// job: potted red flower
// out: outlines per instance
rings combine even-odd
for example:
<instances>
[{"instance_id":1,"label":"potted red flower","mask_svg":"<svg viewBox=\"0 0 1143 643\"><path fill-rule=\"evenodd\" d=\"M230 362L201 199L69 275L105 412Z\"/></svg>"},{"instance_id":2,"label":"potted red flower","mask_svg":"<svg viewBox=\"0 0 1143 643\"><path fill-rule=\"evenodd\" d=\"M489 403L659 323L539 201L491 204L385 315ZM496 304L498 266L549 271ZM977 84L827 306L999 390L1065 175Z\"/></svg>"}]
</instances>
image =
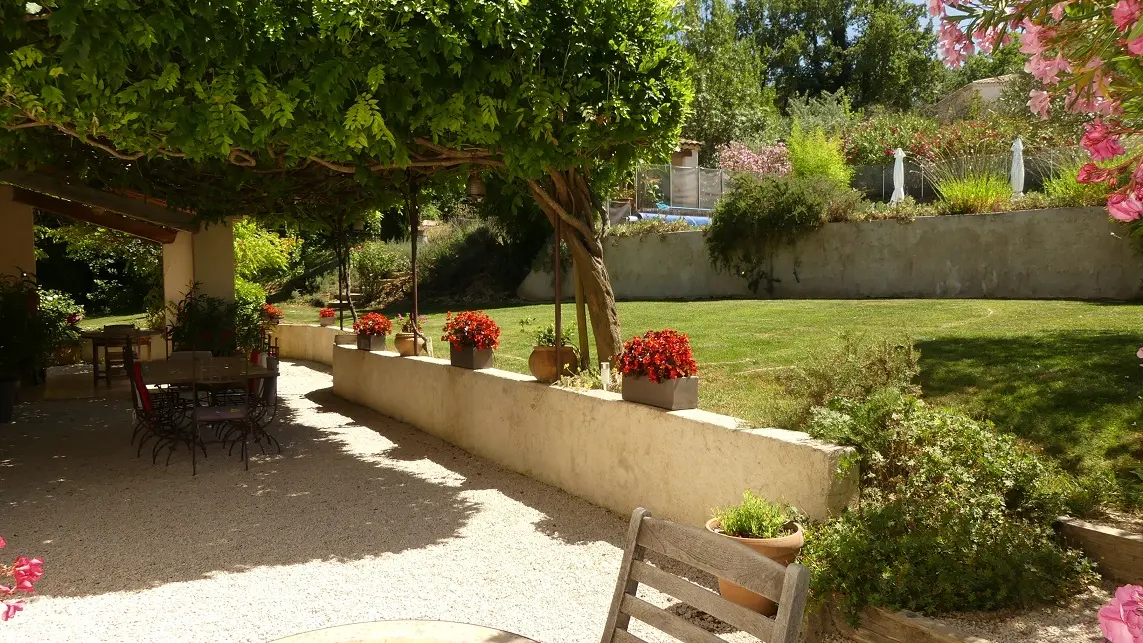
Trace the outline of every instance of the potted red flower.
<instances>
[{"instance_id":1,"label":"potted red flower","mask_svg":"<svg viewBox=\"0 0 1143 643\"><path fill-rule=\"evenodd\" d=\"M634 337L624 343L622 352L617 359L619 370L623 373L622 393L623 399L670 410L697 409L698 397L697 367L686 335L669 329L659 331L648 331L641 337Z\"/></svg>"},{"instance_id":2,"label":"potted red flower","mask_svg":"<svg viewBox=\"0 0 1143 643\"><path fill-rule=\"evenodd\" d=\"M326 307L319 310L319 324L324 327L333 325L335 316L335 311L331 308Z\"/></svg>"},{"instance_id":3,"label":"potted red flower","mask_svg":"<svg viewBox=\"0 0 1143 643\"><path fill-rule=\"evenodd\" d=\"M367 313L352 325L357 338L357 347L361 350L376 351L385 349L385 337L392 329L392 322L386 317L379 313Z\"/></svg>"},{"instance_id":4,"label":"potted red flower","mask_svg":"<svg viewBox=\"0 0 1143 643\"><path fill-rule=\"evenodd\" d=\"M264 303L262 309L262 315L265 321L270 324L279 324L283 317L283 312L275 306L269 303Z\"/></svg>"},{"instance_id":5,"label":"potted red flower","mask_svg":"<svg viewBox=\"0 0 1143 643\"><path fill-rule=\"evenodd\" d=\"M451 312L447 314L442 339L450 344L450 361L453 366L474 370L493 367L493 351L498 345L500 330L493 320L482 311L466 311L455 315Z\"/></svg>"}]
</instances>

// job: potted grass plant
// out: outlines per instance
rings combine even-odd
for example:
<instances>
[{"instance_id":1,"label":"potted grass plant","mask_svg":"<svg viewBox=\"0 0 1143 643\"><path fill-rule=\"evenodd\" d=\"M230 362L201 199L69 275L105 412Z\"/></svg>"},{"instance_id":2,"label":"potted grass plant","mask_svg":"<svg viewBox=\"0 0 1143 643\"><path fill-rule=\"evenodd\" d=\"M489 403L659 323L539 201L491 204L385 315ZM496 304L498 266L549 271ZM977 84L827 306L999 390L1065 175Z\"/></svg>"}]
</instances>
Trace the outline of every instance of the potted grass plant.
<instances>
[{"instance_id":1,"label":"potted grass plant","mask_svg":"<svg viewBox=\"0 0 1143 643\"><path fill-rule=\"evenodd\" d=\"M647 331L642 337L634 337L624 343L622 352L617 359L618 368L623 375L622 386L622 399L671 410L680 410L698 408L698 388L697 367L686 335L670 329L657 331Z\"/></svg>"},{"instance_id":2,"label":"potted grass plant","mask_svg":"<svg viewBox=\"0 0 1143 643\"><path fill-rule=\"evenodd\" d=\"M441 340L450 344L450 363L454 366L471 370L491 368L493 364L493 351L499 344L500 329L492 319L482 311L468 311L455 314L450 312L446 316L446 322Z\"/></svg>"},{"instance_id":3,"label":"potted grass plant","mask_svg":"<svg viewBox=\"0 0 1143 643\"><path fill-rule=\"evenodd\" d=\"M535 332L535 344L529 358L529 369L531 373L538 381L548 383L554 382L562 375L571 375L577 370L578 362L578 356L575 349L571 344L574 333L574 326L562 328L560 340L560 359L561 365L557 365L555 348L556 340L555 323L551 323Z\"/></svg>"},{"instance_id":4,"label":"potted grass plant","mask_svg":"<svg viewBox=\"0 0 1143 643\"><path fill-rule=\"evenodd\" d=\"M788 565L794 561L804 544L803 529L798 522L799 514L792 506L767 501L748 490L743 493L743 500L739 504L716 509L713 517L705 524L708 530L746 545L766 557L783 565ZM777 607L773 601L719 577L718 582L720 595L733 602L766 615L775 615Z\"/></svg>"},{"instance_id":5,"label":"potted grass plant","mask_svg":"<svg viewBox=\"0 0 1143 643\"><path fill-rule=\"evenodd\" d=\"M414 319L412 315L397 314L396 321L399 330L394 337L394 345L400 356L426 356L428 353L427 349L426 338L423 333L423 326L427 318L419 315Z\"/></svg>"},{"instance_id":6,"label":"potted grass plant","mask_svg":"<svg viewBox=\"0 0 1143 643\"><path fill-rule=\"evenodd\" d=\"M335 311L331 308L326 307L319 310L319 325L325 327L330 326L334 323L335 317Z\"/></svg>"},{"instance_id":7,"label":"potted grass plant","mask_svg":"<svg viewBox=\"0 0 1143 643\"><path fill-rule=\"evenodd\" d=\"M359 350L376 351L384 350L386 335L392 330L392 321L382 314L373 312L365 314L352 325L357 338L357 346Z\"/></svg>"}]
</instances>

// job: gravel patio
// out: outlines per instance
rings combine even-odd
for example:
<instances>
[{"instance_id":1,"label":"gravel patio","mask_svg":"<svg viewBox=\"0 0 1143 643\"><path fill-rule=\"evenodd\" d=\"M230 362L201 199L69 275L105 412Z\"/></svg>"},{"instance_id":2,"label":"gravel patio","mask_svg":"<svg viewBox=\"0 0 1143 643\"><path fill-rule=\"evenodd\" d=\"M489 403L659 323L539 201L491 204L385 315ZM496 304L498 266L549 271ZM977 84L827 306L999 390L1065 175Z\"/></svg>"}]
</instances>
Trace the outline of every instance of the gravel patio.
<instances>
[{"instance_id":1,"label":"gravel patio","mask_svg":"<svg viewBox=\"0 0 1143 643\"><path fill-rule=\"evenodd\" d=\"M255 457L248 472L216 447L193 478L186 452L177 452L168 468L133 455L127 398L48 400L22 405L18 422L0 429L0 531L10 544L4 554L29 553L43 557L46 572L28 609L3 626L6 638L46 643L78 641L259 642L330 625L398 618L454 620L493 626L549 642L598 641L620 560L626 520L565 493L490 464L409 427L333 397L328 369L316 365L282 362L280 437L284 454Z\"/></svg>"}]
</instances>

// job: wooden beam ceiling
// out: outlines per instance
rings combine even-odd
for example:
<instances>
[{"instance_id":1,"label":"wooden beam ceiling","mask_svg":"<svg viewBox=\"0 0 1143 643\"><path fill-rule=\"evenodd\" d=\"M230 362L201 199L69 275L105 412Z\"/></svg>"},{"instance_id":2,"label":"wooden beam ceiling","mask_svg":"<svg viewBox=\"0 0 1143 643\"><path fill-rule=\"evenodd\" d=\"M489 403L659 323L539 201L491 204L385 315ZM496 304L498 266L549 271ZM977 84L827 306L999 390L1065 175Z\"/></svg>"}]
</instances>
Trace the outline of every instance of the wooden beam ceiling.
<instances>
[{"instance_id":1,"label":"wooden beam ceiling","mask_svg":"<svg viewBox=\"0 0 1143 643\"><path fill-rule=\"evenodd\" d=\"M155 225L116 213L18 187L13 189L13 200L23 204L62 216L120 231L137 237L164 244L173 243L176 237L177 230Z\"/></svg>"}]
</instances>

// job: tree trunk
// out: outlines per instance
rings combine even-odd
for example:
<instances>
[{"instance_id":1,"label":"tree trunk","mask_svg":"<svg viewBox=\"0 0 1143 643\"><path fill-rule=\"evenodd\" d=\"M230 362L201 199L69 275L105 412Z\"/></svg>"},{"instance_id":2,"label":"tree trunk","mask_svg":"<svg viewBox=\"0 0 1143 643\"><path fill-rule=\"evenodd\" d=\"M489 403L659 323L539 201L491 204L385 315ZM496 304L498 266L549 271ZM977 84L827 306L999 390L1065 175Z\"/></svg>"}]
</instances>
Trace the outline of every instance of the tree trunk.
<instances>
[{"instance_id":1,"label":"tree trunk","mask_svg":"<svg viewBox=\"0 0 1143 643\"><path fill-rule=\"evenodd\" d=\"M596 224L601 212L586 179L580 170L549 171L549 180L544 182L529 180L528 184L537 202L553 226L562 224L561 235L574 258L574 267L582 285L596 345L597 356L600 361L613 361L620 349L620 328L614 295L603 259L603 250Z\"/></svg>"}]
</instances>

